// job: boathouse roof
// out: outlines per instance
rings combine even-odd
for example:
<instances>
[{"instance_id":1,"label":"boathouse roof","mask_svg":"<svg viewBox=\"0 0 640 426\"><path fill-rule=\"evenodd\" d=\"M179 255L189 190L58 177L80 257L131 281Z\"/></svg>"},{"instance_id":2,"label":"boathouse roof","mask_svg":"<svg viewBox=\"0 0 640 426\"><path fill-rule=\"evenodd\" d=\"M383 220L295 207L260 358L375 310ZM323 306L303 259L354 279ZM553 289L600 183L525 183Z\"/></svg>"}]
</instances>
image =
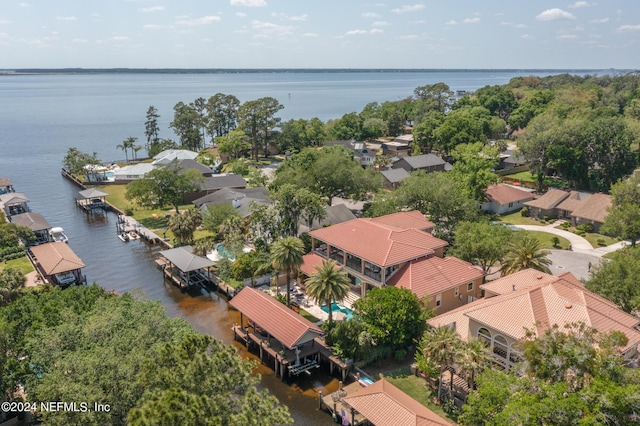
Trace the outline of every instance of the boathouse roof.
<instances>
[{"instance_id":1,"label":"boathouse roof","mask_svg":"<svg viewBox=\"0 0 640 426\"><path fill-rule=\"evenodd\" d=\"M82 261L65 242L52 242L32 247L30 249L32 254L36 259L42 268L45 274L49 275L76 270L86 266Z\"/></svg>"},{"instance_id":2,"label":"boathouse roof","mask_svg":"<svg viewBox=\"0 0 640 426\"><path fill-rule=\"evenodd\" d=\"M27 227L33 231L49 230L51 226L45 218L40 213L32 212L27 212L12 216L11 220L14 224Z\"/></svg>"},{"instance_id":3,"label":"boathouse roof","mask_svg":"<svg viewBox=\"0 0 640 426\"><path fill-rule=\"evenodd\" d=\"M343 398L344 402L360 413L370 422L376 425L414 426L419 425L440 426L448 426L450 423L423 405L383 378L373 384L363 388L354 393Z\"/></svg>"},{"instance_id":4,"label":"boathouse roof","mask_svg":"<svg viewBox=\"0 0 640 426\"><path fill-rule=\"evenodd\" d=\"M94 188L90 188L82 191L79 191L80 196L81 196L86 199L97 198L104 197L109 195L108 193Z\"/></svg>"},{"instance_id":5,"label":"boathouse roof","mask_svg":"<svg viewBox=\"0 0 640 426\"><path fill-rule=\"evenodd\" d=\"M320 336L324 335L322 329L287 307L276 299L261 291L251 287L244 287L229 303L236 309L246 316L285 346L291 350Z\"/></svg>"},{"instance_id":6,"label":"boathouse roof","mask_svg":"<svg viewBox=\"0 0 640 426\"><path fill-rule=\"evenodd\" d=\"M160 254L168 260L180 270L186 272L202 269L215 265L215 262L205 257L198 256L193 254L191 246L183 246L167 250L160 251Z\"/></svg>"}]
</instances>

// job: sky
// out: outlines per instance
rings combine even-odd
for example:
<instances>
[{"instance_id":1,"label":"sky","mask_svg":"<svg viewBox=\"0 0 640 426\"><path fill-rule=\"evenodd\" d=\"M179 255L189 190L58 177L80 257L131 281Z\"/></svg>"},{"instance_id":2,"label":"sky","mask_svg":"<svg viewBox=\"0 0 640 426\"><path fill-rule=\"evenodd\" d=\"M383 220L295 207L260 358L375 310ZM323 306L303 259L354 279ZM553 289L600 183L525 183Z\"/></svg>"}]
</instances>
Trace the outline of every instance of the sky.
<instances>
[{"instance_id":1,"label":"sky","mask_svg":"<svg viewBox=\"0 0 640 426\"><path fill-rule=\"evenodd\" d=\"M640 56L640 0L563 1L559 0L427 0L420 1L302 0L0 0L0 69L29 68L332 68L605 69L638 69Z\"/></svg>"}]
</instances>

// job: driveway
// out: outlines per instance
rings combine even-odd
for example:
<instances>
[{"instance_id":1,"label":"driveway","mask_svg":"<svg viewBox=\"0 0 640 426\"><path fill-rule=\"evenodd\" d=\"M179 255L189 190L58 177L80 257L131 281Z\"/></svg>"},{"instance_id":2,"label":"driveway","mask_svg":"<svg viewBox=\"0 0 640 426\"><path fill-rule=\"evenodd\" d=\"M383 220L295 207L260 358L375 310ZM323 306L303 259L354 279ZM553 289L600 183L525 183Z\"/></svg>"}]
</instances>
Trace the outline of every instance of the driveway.
<instances>
[{"instance_id":1,"label":"driveway","mask_svg":"<svg viewBox=\"0 0 640 426\"><path fill-rule=\"evenodd\" d=\"M570 242L572 252L592 253L594 250L590 243L584 238L571 232L555 228L561 222L557 221L549 225L544 226L534 225L511 225L512 228L550 233L566 239ZM604 254L603 252L600 256Z\"/></svg>"}]
</instances>

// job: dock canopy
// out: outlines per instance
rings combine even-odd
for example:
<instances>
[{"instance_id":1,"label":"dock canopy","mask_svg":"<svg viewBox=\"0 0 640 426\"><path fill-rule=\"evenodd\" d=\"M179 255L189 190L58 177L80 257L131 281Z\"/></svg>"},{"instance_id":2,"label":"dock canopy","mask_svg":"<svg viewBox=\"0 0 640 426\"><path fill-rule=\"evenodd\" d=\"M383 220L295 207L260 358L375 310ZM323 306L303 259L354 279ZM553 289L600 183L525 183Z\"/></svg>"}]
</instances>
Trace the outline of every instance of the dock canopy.
<instances>
[{"instance_id":1,"label":"dock canopy","mask_svg":"<svg viewBox=\"0 0 640 426\"><path fill-rule=\"evenodd\" d=\"M85 199L101 198L109 195L108 193L94 188L90 188L79 192L80 196Z\"/></svg>"},{"instance_id":2,"label":"dock canopy","mask_svg":"<svg viewBox=\"0 0 640 426\"><path fill-rule=\"evenodd\" d=\"M215 265L215 262L205 257L198 256L193 254L191 246L183 246L181 247L160 251L160 254L180 270L184 272L188 272L207 268Z\"/></svg>"},{"instance_id":3,"label":"dock canopy","mask_svg":"<svg viewBox=\"0 0 640 426\"><path fill-rule=\"evenodd\" d=\"M77 270L86 267L82 261L71 249L66 243L60 242L53 242L31 247L31 252L38 262L46 275L52 275L65 272Z\"/></svg>"},{"instance_id":4,"label":"dock canopy","mask_svg":"<svg viewBox=\"0 0 640 426\"><path fill-rule=\"evenodd\" d=\"M40 213L32 212L27 212L12 216L11 221L15 224L21 226L27 227L33 231L39 231L51 229L51 226L48 222Z\"/></svg>"},{"instance_id":5,"label":"dock canopy","mask_svg":"<svg viewBox=\"0 0 640 426\"><path fill-rule=\"evenodd\" d=\"M250 287L245 287L229 302L232 306L250 319L267 333L272 336L290 350L310 341L317 337L324 335L324 331L314 324L287 307L276 299L261 291Z\"/></svg>"},{"instance_id":6,"label":"dock canopy","mask_svg":"<svg viewBox=\"0 0 640 426\"><path fill-rule=\"evenodd\" d=\"M450 423L384 379L381 379L373 384L343 398L343 402L362 414L367 420L377 426L393 425L398 426L414 426L419 425L450 426Z\"/></svg>"}]
</instances>

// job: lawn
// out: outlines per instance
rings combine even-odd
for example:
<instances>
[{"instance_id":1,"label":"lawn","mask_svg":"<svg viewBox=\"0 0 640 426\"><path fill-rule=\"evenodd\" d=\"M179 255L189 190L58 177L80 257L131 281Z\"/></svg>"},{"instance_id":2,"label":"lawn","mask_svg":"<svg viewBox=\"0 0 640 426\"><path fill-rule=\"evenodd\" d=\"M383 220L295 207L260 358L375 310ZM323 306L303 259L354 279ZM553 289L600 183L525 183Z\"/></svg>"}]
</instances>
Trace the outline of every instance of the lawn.
<instances>
[{"instance_id":1,"label":"lawn","mask_svg":"<svg viewBox=\"0 0 640 426\"><path fill-rule=\"evenodd\" d=\"M540 231L528 231L520 230L516 232L525 234L528 236L533 237L539 240L542 245L542 249L560 249L565 250L569 248L570 242L566 239L562 237L557 236L560 242L558 246L554 246L552 241L555 235L548 233Z\"/></svg>"},{"instance_id":2,"label":"lawn","mask_svg":"<svg viewBox=\"0 0 640 426\"><path fill-rule=\"evenodd\" d=\"M496 217L495 220L506 224L517 225L542 225L541 222L533 218L522 216L520 211Z\"/></svg>"},{"instance_id":3,"label":"lawn","mask_svg":"<svg viewBox=\"0 0 640 426\"><path fill-rule=\"evenodd\" d=\"M320 320L311 314L307 311L301 308L299 310L299 314L311 322L315 324L316 323Z\"/></svg>"},{"instance_id":4,"label":"lawn","mask_svg":"<svg viewBox=\"0 0 640 426\"><path fill-rule=\"evenodd\" d=\"M31 263L27 257L23 255L23 257L11 260L4 262L0 262L0 270L10 267L18 268L24 274L31 273L34 269Z\"/></svg>"},{"instance_id":5,"label":"lawn","mask_svg":"<svg viewBox=\"0 0 640 426\"><path fill-rule=\"evenodd\" d=\"M600 234L596 233L587 233L583 236L591 245L591 246L595 248L607 246L619 242L619 240L615 238ZM566 230L570 232L576 232L576 228L571 226L566 228L561 226L557 226L556 228Z\"/></svg>"},{"instance_id":6,"label":"lawn","mask_svg":"<svg viewBox=\"0 0 640 426\"><path fill-rule=\"evenodd\" d=\"M405 371L391 373L384 376L387 380L420 403L425 406L438 415L456 424L456 419L452 417L443 410L441 406L433 402L434 397L436 397L435 392L428 387L425 379L411 374Z\"/></svg>"}]
</instances>

